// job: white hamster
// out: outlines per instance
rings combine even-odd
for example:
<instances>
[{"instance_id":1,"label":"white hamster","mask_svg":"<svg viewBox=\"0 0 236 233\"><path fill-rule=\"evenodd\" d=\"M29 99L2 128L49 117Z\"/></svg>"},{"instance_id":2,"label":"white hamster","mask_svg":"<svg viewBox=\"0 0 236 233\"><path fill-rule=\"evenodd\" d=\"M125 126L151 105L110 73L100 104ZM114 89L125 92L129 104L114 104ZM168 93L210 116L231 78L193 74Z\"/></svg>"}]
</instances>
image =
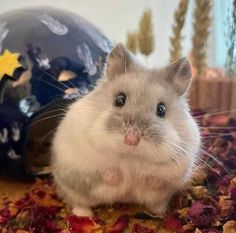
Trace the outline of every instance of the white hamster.
<instances>
[{"instance_id":1,"label":"white hamster","mask_svg":"<svg viewBox=\"0 0 236 233\"><path fill-rule=\"evenodd\" d=\"M147 69L138 64L133 55L125 48L123 44L119 43L112 50L107 59L104 75L99 81L93 91L71 105L58 127L53 140L52 151L52 171L59 195L73 208L74 214L81 216L92 216L91 207L101 204L120 202L137 203L145 206L154 213L163 213L166 209L169 199L177 191L189 180L198 157L198 153L201 142L199 128L190 113L187 101L187 94L191 81L191 68L187 59L183 58L168 66L161 69Z\"/></svg>"}]
</instances>

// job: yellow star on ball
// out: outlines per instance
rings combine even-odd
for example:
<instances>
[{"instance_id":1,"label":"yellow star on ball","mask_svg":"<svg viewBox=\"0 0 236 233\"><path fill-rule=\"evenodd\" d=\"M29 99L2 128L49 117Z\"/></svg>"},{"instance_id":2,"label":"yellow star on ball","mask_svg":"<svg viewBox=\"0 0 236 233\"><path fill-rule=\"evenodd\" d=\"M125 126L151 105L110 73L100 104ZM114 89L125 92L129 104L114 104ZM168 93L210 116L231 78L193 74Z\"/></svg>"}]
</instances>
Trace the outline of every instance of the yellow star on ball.
<instances>
[{"instance_id":1,"label":"yellow star on ball","mask_svg":"<svg viewBox=\"0 0 236 233\"><path fill-rule=\"evenodd\" d=\"M12 77L14 73L14 71L18 68L22 66L19 62L18 59L20 55L19 53L12 53L8 50L5 50L3 54L0 57L0 80L5 76L3 75L7 75Z\"/></svg>"}]
</instances>

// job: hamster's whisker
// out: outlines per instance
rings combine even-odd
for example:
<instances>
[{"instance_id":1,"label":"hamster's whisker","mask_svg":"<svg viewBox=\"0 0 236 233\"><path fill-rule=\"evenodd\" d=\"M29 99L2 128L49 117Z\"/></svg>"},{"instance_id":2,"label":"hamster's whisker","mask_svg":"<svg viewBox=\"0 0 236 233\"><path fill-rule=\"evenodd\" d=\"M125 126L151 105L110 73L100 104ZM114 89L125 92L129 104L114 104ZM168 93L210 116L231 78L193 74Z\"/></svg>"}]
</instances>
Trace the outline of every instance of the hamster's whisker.
<instances>
[{"instance_id":1,"label":"hamster's whisker","mask_svg":"<svg viewBox=\"0 0 236 233\"><path fill-rule=\"evenodd\" d=\"M42 80L42 82L46 83L51 86L52 86L57 89L63 92L64 93L65 93L63 89L58 87L58 86L55 85L45 80Z\"/></svg>"},{"instance_id":2,"label":"hamster's whisker","mask_svg":"<svg viewBox=\"0 0 236 233\"><path fill-rule=\"evenodd\" d=\"M30 127L34 126L34 125L46 120L57 117L62 116L62 117L66 115L63 113L59 114L53 115L52 116L46 117L42 119L36 120L38 121L33 122L26 126L32 126Z\"/></svg>"},{"instance_id":3,"label":"hamster's whisker","mask_svg":"<svg viewBox=\"0 0 236 233\"><path fill-rule=\"evenodd\" d=\"M229 175L231 175L231 172L227 169L226 168L221 161L220 161L214 156L206 151L202 148L200 148L201 152L205 153L204 154L208 156L213 160L221 167L223 168L225 172Z\"/></svg>"},{"instance_id":4,"label":"hamster's whisker","mask_svg":"<svg viewBox=\"0 0 236 233\"><path fill-rule=\"evenodd\" d=\"M223 129L223 130L226 129L236 129L236 126L224 126L220 127L212 126L200 126L200 129L220 129L218 130Z\"/></svg>"},{"instance_id":5,"label":"hamster's whisker","mask_svg":"<svg viewBox=\"0 0 236 233\"><path fill-rule=\"evenodd\" d=\"M192 171L193 175L196 171L197 173L197 170L199 170L200 169L204 174L206 180L208 183L207 176L207 175L201 162L202 162L200 159L200 157L198 161L197 159L194 163L194 167ZM198 169L196 170L194 169Z\"/></svg>"},{"instance_id":6,"label":"hamster's whisker","mask_svg":"<svg viewBox=\"0 0 236 233\"><path fill-rule=\"evenodd\" d=\"M97 113L98 113L98 114L102 112L98 110L93 110L89 108L85 109L86 108L80 109L82 108L79 109L80 111L77 111L78 114L82 111L81 110L85 112L88 113L94 113L92 114ZM101 117L104 119L106 118L102 116L98 116Z\"/></svg>"},{"instance_id":7,"label":"hamster's whisker","mask_svg":"<svg viewBox=\"0 0 236 233\"><path fill-rule=\"evenodd\" d=\"M187 155L194 155L196 154L189 151L188 151L184 148L189 148L190 149L195 148L194 145L189 145L189 144L185 142L181 142L182 147L178 145L174 145L176 144L172 145L175 146L181 150L183 150L181 151Z\"/></svg>"},{"instance_id":8,"label":"hamster's whisker","mask_svg":"<svg viewBox=\"0 0 236 233\"><path fill-rule=\"evenodd\" d=\"M53 79L64 86L67 90L68 89L71 88L65 84L64 83L60 81L55 77L44 69L39 66L40 65L34 64L37 68L43 72L48 75ZM64 90L63 91L64 93Z\"/></svg>"},{"instance_id":9,"label":"hamster's whisker","mask_svg":"<svg viewBox=\"0 0 236 233\"><path fill-rule=\"evenodd\" d=\"M180 164L179 156L177 155L175 150L168 145L165 145L170 152L172 157L172 160L173 158L175 162L179 164ZM176 166L171 160L170 159L170 163L171 163Z\"/></svg>"},{"instance_id":10,"label":"hamster's whisker","mask_svg":"<svg viewBox=\"0 0 236 233\"><path fill-rule=\"evenodd\" d=\"M222 176L217 173L213 167L204 160L200 158L194 163L197 164L193 166L199 166L199 162L201 162L205 164L206 165L218 175L222 177ZM222 164L220 164L220 163L214 156L207 153L208 156L210 157L220 165L224 167L223 168L226 172L230 174ZM181 150L186 154L190 154L186 151L181 147L177 145L173 144L171 145L175 146Z\"/></svg>"},{"instance_id":11,"label":"hamster's whisker","mask_svg":"<svg viewBox=\"0 0 236 233\"><path fill-rule=\"evenodd\" d=\"M69 80L66 81L68 82L75 88L79 88L77 87ZM56 67L53 67L58 71L60 72L58 73L63 72ZM67 85L63 83L54 76L52 77L54 77L61 83L65 85Z\"/></svg>"},{"instance_id":12,"label":"hamster's whisker","mask_svg":"<svg viewBox=\"0 0 236 233\"><path fill-rule=\"evenodd\" d=\"M208 164L207 164L199 158L199 160L195 161L193 170L192 171L193 178L194 178L194 174L195 174L199 171L197 170L201 170L203 172L205 179L205 180L208 186L209 181L208 180L208 174L207 176L205 167L206 165L209 169L210 168L211 171L214 170L212 171L218 175L216 176L223 177L215 171L214 168L213 168Z\"/></svg>"},{"instance_id":13,"label":"hamster's whisker","mask_svg":"<svg viewBox=\"0 0 236 233\"><path fill-rule=\"evenodd\" d=\"M56 129L53 129L51 130L45 135L41 138L40 137L40 141L43 141L49 136L53 133L56 132Z\"/></svg>"},{"instance_id":14,"label":"hamster's whisker","mask_svg":"<svg viewBox=\"0 0 236 233\"><path fill-rule=\"evenodd\" d=\"M208 133L208 134L204 136L204 133L201 137L207 138L209 136L207 135L212 136L216 135L221 136L230 135L236 133L236 131L226 132L220 131L222 132L214 132Z\"/></svg>"},{"instance_id":15,"label":"hamster's whisker","mask_svg":"<svg viewBox=\"0 0 236 233\"><path fill-rule=\"evenodd\" d=\"M57 112L61 111L66 114L67 112L66 113L65 109L57 108L59 109L54 109L43 113L39 115L41 116L40 117L47 115L51 113Z\"/></svg>"},{"instance_id":16,"label":"hamster's whisker","mask_svg":"<svg viewBox=\"0 0 236 233\"><path fill-rule=\"evenodd\" d=\"M214 168L205 161L203 159L199 159L199 161L204 163L206 166L210 168L210 170L211 170L220 177L224 177L222 175L217 172Z\"/></svg>"},{"instance_id":17,"label":"hamster's whisker","mask_svg":"<svg viewBox=\"0 0 236 233\"><path fill-rule=\"evenodd\" d=\"M195 116L193 117L196 119L200 119L204 117L205 116L213 116L218 115L231 113L236 111L236 109L232 109L228 110L222 111L211 113L205 113L201 115Z\"/></svg>"},{"instance_id":18,"label":"hamster's whisker","mask_svg":"<svg viewBox=\"0 0 236 233\"><path fill-rule=\"evenodd\" d=\"M182 147L176 144L172 143L170 144L172 145L178 149L179 149L185 154L189 154L189 152L188 152Z\"/></svg>"},{"instance_id":19,"label":"hamster's whisker","mask_svg":"<svg viewBox=\"0 0 236 233\"><path fill-rule=\"evenodd\" d=\"M233 133L235 133L236 132L235 130L235 132L225 133L213 133L208 136L201 136L202 139L212 139L224 136L230 136L231 135L232 137Z\"/></svg>"},{"instance_id":20,"label":"hamster's whisker","mask_svg":"<svg viewBox=\"0 0 236 233\"><path fill-rule=\"evenodd\" d=\"M56 131L55 129L52 130L48 132L50 133L48 133L42 137L38 140L36 141L38 142L34 142L36 146L37 145L41 145L39 144L43 143L44 140L53 133L57 132ZM49 155L51 155L49 151L48 154Z\"/></svg>"}]
</instances>

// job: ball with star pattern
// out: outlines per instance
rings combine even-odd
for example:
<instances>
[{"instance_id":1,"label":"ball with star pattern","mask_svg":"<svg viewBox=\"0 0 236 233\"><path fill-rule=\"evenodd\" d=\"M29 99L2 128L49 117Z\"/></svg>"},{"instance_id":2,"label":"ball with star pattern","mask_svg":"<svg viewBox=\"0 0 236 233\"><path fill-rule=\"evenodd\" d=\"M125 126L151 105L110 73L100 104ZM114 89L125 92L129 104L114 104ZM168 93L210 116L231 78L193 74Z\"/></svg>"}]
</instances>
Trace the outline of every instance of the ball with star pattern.
<instances>
[{"instance_id":1,"label":"ball with star pattern","mask_svg":"<svg viewBox=\"0 0 236 233\"><path fill-rule=\"evenodd\" d=\"M49 150L53 132L57 126L61 118L63 109L75 99L89 92L101 74L106 57L111 48L111 44L108 38L93 25L78 15L67 11L46 7L39 7L35 8L29 8L8 12L0 15L0 168L14 173L18 170L23 173L27 173L35 175L48 173L49 155Z\"/></svg>"}]
</instances>

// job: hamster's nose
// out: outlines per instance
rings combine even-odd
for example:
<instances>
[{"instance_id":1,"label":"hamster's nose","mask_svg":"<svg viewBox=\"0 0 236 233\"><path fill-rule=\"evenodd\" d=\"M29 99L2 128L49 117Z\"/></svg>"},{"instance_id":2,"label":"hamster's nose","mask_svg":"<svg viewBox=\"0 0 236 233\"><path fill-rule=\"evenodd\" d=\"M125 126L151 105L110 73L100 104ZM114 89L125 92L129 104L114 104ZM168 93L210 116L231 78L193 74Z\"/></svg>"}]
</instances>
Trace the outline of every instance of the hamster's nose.
<instances>
[{"instance_id":1,"label":"hamster's nose","mask_svg":"<svg viewBox=\"0 0 236 233\"><path fill-rule=\"evenodd\" d=\"M141 135L141 133L138 129L132 128L128 130L124 138L124 143L131 146L137 146L139 143Z\"/></svg>"}]
</instances>

